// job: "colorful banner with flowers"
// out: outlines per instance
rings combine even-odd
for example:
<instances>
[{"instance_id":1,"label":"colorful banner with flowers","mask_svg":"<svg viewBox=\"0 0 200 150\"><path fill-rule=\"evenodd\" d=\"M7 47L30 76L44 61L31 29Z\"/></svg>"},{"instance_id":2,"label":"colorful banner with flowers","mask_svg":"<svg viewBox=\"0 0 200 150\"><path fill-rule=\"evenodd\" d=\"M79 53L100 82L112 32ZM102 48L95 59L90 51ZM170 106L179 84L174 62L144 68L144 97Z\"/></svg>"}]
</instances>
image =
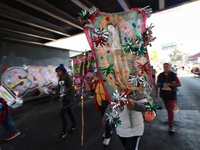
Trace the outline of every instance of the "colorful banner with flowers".
<instances>
[{"instance_id":1,"label":"colorful banner with flowers","mask_svg":"<svg viewBox=\"0 0 200 150\"><path fill-rule=\"evenodd\" d=\"M135 100L138 100L142 98L151 91L152 79L151 74L150 63L147 48L155 38L152 35L152 30L153 26L146 27L146 17L151 13L146 9L134 8L127 12L109 13L101 13L97 8L93 7L88 11L86 10L79 14L79 20L83 23L85 23L84 33L85 33L91 48L95 56L98 73L100 78L103 83L108 95L110 95L110 100L114 100L113 94L117 92L118 93L125 93L124 96L127 97L127 96Z\"/></svg>"},{"instance_id":2,"label":"colorful banner with flowers","mask_svg":"<svg viewBox=\"0 0 200 150\"><path fill-rule=\"evenodd\" d=\"M92 52L85 52L81 55L76 56L72 58L71 58L73 62L74 73L75 81L74 80L75 85L76 93L79 94L82 92L82 88L86 93L90 92L92 87L91 85L92 79L92 75L94 70L95 64L94 56L93 56Z\"/></svg>"},{"instance_id":3,"label":"colorful banner with flowers","mask_svg":"<svg viewBox=\"0 0 200 150\"><path fill-rule=\"evenodd\" d=\"M152 9L147 7L143 8L133 8L129 11L125 12L109 13L103 13L99 11L95 6L87 10L80 12L78 18L80 22L85 24L84 31L91 48L94 55L97 69L100 80L104 87L106 93L109 98L110 102L110 111L106 113L107 119L111 124L115 124L115 126L121 125L120 114L129 103L129 100L138 101L145 103L146 109L152 112L151 114L155 115L157 107L154 103L150 95L152 84L152 74L150 62L148 53L147 46L151 46L151 42L156 38L152 36L152 32L151 29L155 26L151 25L146 27L146 18L151 16ZM129 110L129 115L130 127L133 127L132 113Z\"/></svg>"}]
</instances>

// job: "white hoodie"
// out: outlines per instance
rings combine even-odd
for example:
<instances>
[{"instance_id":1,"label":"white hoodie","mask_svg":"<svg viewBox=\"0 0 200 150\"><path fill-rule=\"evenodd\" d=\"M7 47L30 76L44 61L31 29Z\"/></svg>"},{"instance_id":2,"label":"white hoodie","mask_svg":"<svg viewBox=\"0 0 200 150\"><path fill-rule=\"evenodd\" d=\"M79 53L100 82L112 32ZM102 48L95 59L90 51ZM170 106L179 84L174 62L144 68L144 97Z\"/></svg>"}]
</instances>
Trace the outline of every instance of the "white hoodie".
<instances>
[{"instance_id":1,"label":"white hoodie","mask_svg":"<svg viewBox=\"0 0 200 150\"><path fill-rule=\"evenodd\" d=\"M137 111L133 110L128 110L127 107L124 107L124 110L119 114L121 122L121 126L120 124L116 129L117 134L121 137L129 137L138 136L142 136L144 132L144 120L142 112ZM132 101L136 103L142 103L147 102L147 99L142 99L138 101L137 102L130 99L130 101ZM132 124L132 128L131 125L131 123ZM132 123L131 122L132 120Z\"/></svg>"}]
</instances>

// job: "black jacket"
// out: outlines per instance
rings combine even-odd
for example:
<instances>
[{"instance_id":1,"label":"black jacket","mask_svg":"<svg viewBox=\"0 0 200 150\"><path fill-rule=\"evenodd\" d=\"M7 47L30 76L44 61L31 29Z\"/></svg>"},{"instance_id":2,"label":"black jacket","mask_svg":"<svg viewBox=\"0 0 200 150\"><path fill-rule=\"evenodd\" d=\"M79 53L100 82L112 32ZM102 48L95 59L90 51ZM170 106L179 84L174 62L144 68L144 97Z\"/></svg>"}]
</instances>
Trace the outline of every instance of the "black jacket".
<instances>
[{"instance_id":1,"label":"black jacket","mask_svg":"<svg viewBox=\"0 0 200 150\"><path fill-rule=\"evenodd\" d=\"M164 83L171 83L175 81L176 81L176 74L173 72L169 72L168 76L165 75L163 71L162 74L161 72L158 78L158 80L160 84L159 88L160 86L160 97L165 100L176 100L177 96L177 87L172 86L168 86L171 88L171 91L162 90L163 86L164 88Z\"/></svg>"},{"instance_id":2,"label":"black jacket","mask_svg":"<svg viewBox=\"0 0 200 150\"><path fill-rule=\"evenodd\" d=\"M74 102L75 90L73 85L72 84L72 80L70 76L68 75L67 75L64 80L60 79L59 78L58 85L58 86L55 94L53 98L54 101L59 99L59 97L62 101L62 107L66 107L70 105L70 104Z\"/></svg>"}]
</instances>

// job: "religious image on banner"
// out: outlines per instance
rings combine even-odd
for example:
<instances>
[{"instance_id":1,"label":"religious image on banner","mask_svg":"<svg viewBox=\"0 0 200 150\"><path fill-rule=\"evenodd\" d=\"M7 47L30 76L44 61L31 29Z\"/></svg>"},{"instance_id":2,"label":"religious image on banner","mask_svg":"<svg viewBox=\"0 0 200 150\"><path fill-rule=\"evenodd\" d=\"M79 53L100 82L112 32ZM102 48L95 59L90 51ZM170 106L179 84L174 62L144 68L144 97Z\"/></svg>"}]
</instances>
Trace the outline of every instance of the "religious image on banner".
<instances>
[{"instance_id":1,"label":"religious image on banner","mask_svg":"<svg viewBox=\"0 0 200 150\"><path fill-rule=\"evenodd\" d=\"M110 100L114 109L119 107L116 107L120 105L124 106L127 102L128 98L138 101L145 97L148 101L151 108L154 109L153 102L152 98L149 96L151 92L152 82L152 75L150 62L148 53L147 46L151 46L151 42L156 38L152 36L152 31L150 30L154 27L152 24L146 28L146 20L148 16L149 18L152 12L150 8L133 8L129 11L125 12L109 13L104 13L99 11L95 6L87 10L80 12L78 18L80 22L85 24L84 31L92 51L95 56L95 60L99 77L103 85L107 95L109 95ZM115 115L117 110L113 109ZM110 118L114 118L111 115Z\"/></svg>"},{"instance_id":2,"label":"religious image on banner","mask_svg":"<svg viewBox=\"0 0 200 150\"><path fill-rule=\"evenodd\" d=\"M70 59L72 59L74 74L74 81L76 92L77 94L81 95L82 90L84 90L84 96L88 96L92 89L92 77L95 65L94 54L93 56L92 52L85 52L81 55L76 56L72 58Z\"/></svg>"}]
</instances>

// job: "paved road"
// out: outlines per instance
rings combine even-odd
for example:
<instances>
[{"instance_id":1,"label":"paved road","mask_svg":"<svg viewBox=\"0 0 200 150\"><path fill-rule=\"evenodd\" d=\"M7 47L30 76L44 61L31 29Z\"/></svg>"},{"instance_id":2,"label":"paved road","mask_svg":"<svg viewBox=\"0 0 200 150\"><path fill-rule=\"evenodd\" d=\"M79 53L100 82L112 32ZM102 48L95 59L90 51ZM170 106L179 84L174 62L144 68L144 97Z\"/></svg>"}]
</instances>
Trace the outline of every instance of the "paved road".
<instances>
[{"instance_id":1,"label":"paved road","mask_svg":"<svg viewBox=\"0 0 200 150\"><path fill-rule=\"evenodd\" d=\"M60 104L56 103L53 107L48 104L49 97L32 102L26 103L20 108L12 112L12 116L17 126L21 131L21 135L11 141L7 142L1 141L0 146L3 150L124 150L117 136L114 131L110 145L107 147L102 147L102 140L101 136L103 133L100 114L96 111L92 100L86 99L84 105L84 142L81 147L82 120L81 115L81 105L77 102L73 109L79 125L78 130L71 132L62 142L55 142L61 130L60 119L58 115ZM200 84L200 77L191 75L181 71L179 74L182 85L179 89L179 102L181 109L177 112L175 112L175 123L176 133L172 135L168 134L168 125L166 124L167 118L165 109L161 110L158 110L156 119L150 123L145 123L146 126L144 135L141 139L140 146L140 150L199 150L200 136L200 112L199 114L200 102L199 100L200 96ZM158 105L163 106L161 99L156 99ZM68 127L69 129L71 125L69 121ZM0 127L0 133L2 133L2 129ZM152 95L153 96L153 90Z\"/></svg>"}]
</instances>

